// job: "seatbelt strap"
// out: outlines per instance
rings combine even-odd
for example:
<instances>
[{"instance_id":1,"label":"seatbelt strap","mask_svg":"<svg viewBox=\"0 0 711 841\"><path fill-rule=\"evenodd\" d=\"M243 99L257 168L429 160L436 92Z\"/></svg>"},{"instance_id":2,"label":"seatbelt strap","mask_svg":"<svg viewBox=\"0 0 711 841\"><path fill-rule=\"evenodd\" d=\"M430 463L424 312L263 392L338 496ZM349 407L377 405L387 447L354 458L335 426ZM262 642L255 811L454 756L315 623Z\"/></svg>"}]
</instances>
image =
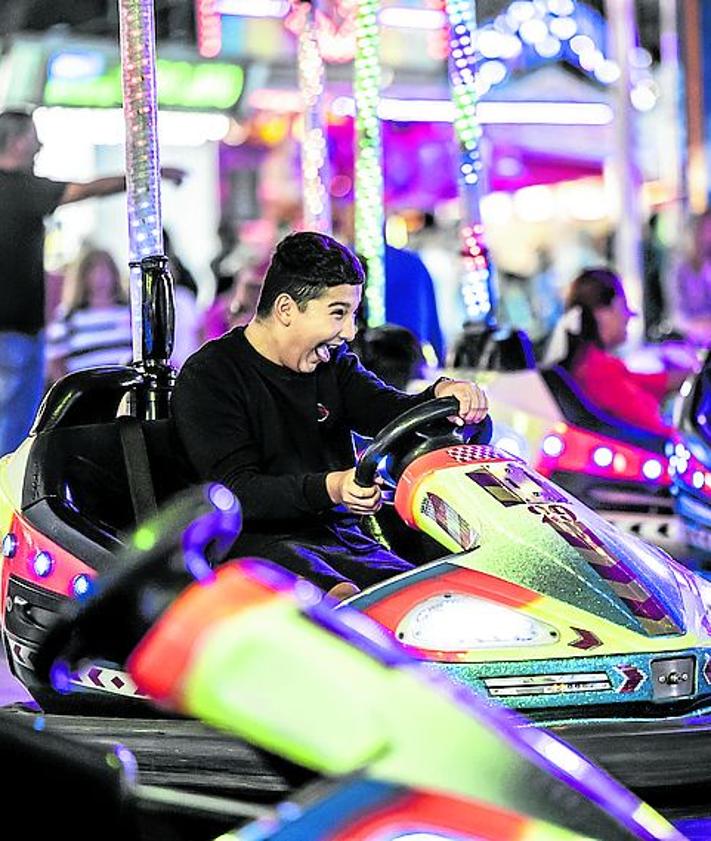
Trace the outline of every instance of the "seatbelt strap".
<instances>
[{"instance_id":1,"label":"seatbelt strap","mask_svg":"<svg viewBox=\"0 0 711 841\"><path fill-rule=\"evenodd\" d=\"M156 513L157 507L151 475L149 459L142 427L138 419L131 417L122 417L118 419L121 443L131 499L136 524Z\"/></svg>"}]
</instances>

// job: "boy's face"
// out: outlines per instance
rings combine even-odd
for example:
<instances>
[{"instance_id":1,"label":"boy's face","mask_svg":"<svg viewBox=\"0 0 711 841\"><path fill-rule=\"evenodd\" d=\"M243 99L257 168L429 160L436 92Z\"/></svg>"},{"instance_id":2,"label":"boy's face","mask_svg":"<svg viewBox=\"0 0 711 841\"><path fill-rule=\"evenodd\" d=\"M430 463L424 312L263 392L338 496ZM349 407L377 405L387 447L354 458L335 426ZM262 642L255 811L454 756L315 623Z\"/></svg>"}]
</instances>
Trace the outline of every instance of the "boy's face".
<instances>
[{"instance_id":1,"label":"boy's face","mask_svg":"<svg viewBox=\"0 0 711 841\"><path fill-rule=\"evenodd\" d=\"M353 340L356 334L355 316L361 301L362 289L360 285L343 284L328 289L319 297L309 301L304 310L294 309L294 313L290 326L290 342L285 361L286 366L295 371L303 373L312 373L320 362L326 362L330 359L331 351L345 342Z\"/></svg>"}]
</instances>

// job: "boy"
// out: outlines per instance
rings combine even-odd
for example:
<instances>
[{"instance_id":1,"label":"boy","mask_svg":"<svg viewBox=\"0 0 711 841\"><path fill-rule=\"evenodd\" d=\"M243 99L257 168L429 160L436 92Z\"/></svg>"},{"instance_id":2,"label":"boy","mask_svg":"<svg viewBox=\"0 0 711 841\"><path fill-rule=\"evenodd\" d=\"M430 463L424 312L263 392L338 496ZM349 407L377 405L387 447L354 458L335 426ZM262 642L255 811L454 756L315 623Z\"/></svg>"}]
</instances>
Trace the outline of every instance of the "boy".
<instances>
[{"instance_id":1,"label":"boy","mask_svg":"<svg viewBox=\"0 0 711 841\"><path fill-rule=\"evenodd\" d=\"M235 546L236 554L263 556L316 583L336 597L343 597L412 567L366 534L359 525L359 517L376 512L382 503L378 486L362 488L355 484L351 430L371 437L405 410L435 397L456 396L461 424L481 421L487 413L486 396L474 383L442 380L415 396L390 388L363 367L345 345L356 336L355 319L361 299L364 276L359 260L345 247L327 235L304 232L288 236L277 246L265 279L255 317L247 324L206 345L189 358L178 377L173 398L173 420L190 461L202 479L217 480L231 489L241 502L245 527Z\"/></svg>"}]
</instances>

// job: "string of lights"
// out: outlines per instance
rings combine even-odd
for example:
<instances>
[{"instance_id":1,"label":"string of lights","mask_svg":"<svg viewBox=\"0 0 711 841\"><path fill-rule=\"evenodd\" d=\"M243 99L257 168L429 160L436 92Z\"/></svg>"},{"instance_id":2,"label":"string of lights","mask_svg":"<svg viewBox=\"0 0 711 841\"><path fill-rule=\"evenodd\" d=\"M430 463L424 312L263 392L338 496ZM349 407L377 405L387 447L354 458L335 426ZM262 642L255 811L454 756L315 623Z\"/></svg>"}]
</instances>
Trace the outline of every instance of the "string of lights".
<instances>
[{"instance_id":1,"label":"string of lights","mask_svg":"<svg viewBox=\"0 0 711 841\"><path fill-rule=\"evenodd\" d=\"M221 16L217 9L217 0L197 0L195 8L198 49L201 55L206 58L213 58L219 55L222 49L222 29Z\"/></svg>"},{"instance_id":2,"label":"string of lights","mask_svg":"<svg viewBox=\"0 0 711 841\"><path fill-rule=\"evenodd\" d=\"M309 0L302 0L307 7L307 15L299 35L298 46L298 65L299 83L304 105L303 122L304 126L301 153L303 204L304 225L306 229L330 233L332 227L330 197L328 186L330 180L324 104L323 100L325 70L317 38L314 4Z\"/></svg>"},{"instance_id":3,"label":"string of lights","mask_svg":"<svg viewBox=\"0 0 711 841\"><path fill-rule=\"evenodd\" d=\"M482 131L477 119L477 108L475 54L476 20L474 0L446 0L445 7L449 28L450 47L449 76L452 99L455 107L454 128L460 146L459 183L462 208L462 231L464 272L462 291L467 317L473 321L493 321L495 310L495 275L484 241L480 210L480 141Z\"/></svg>"},{"instance_id":4,"label":"string of lights","mask_svg":"<svg viewBox=\"0 0 711 841\"><path fill-rule=\"evenodd\" d=\"M379 55L378 0L359 0L356 18L356 52L354 60L354 91L356 108L355 221L355 244L357 252L366 260L368 272L367 297L368 324L372 327L385 323L385 297L383 180L381 136L378 109L381 69Z\"/></svg>"}]
</instances>

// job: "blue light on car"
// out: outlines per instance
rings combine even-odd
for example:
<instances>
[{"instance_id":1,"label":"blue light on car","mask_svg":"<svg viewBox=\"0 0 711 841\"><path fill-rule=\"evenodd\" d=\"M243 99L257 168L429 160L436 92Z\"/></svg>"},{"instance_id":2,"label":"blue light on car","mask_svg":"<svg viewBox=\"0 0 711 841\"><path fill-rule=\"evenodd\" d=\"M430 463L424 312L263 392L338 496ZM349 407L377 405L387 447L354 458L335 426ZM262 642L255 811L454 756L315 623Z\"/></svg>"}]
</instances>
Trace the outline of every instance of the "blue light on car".
<instances>
[{"instance_id":1,"label":"blue light on car","mask_svg":"<svg viewBox=\"0 0 711 841\"><path fill-rule=\"evenodd\" d=\"M54 560L48 551L39 550L35 555L32 561L32 568L35 574L39 577L44 578L50 575L54 566Z\"/></svg>"},{"instance_id":2,"label":"blue light on car","mask_svg":"<svg viewBox=\"0 0 711 841\"><path fill-rule=\"evenodd\" d=\"M13 558L17 552L18 540L15 534L8 532L4 537L2 541L2 555L7 558Z\"/></svg>"},{"instance_id":3,"label":"blue light on car","mask_svg":"<svg viewBox=\"0 0 711 841\"><path fill-rule=\"evenodd\" d=\"M553 457L559 457L563 452L565 448L563 439L557 435L551 434L543 438L542 447L543 452L548 456Z\"/></svg>"},{"instance_id":4,"label":"blue light on car","mask_svg":"<svg viewBox=\"0 0 711 841\"><path fill-rule=\"evenodd\" d=\"M237 503L235 496L229 489L217 483L213 483L209 488L208 493L209 500L219 511L230 512L234 510Z\"/></svg>"},{"instance_id":5,"label":"blue light on car","mask_svg":"<svg viewBox=\"0 0 711 841\"><path fill-rule=\"evenodd\" d=\"M613 450L605 446L600 446L593 450L592 459L595 465L602 468L608 467L613 464L614 456Z\"/></svg>"},{"instance_id":6,"label":"blue light on car","mask_svg":"<svg viewBox=\"0 0 711 841\"><path fill-rule=\"evenodd\" d=\"M78 600L85 598L90 595L93 589L93 582L91 577L85 574L81 573L73 577L71 584L71 595Z\"/></svg>"}]
</instances>

